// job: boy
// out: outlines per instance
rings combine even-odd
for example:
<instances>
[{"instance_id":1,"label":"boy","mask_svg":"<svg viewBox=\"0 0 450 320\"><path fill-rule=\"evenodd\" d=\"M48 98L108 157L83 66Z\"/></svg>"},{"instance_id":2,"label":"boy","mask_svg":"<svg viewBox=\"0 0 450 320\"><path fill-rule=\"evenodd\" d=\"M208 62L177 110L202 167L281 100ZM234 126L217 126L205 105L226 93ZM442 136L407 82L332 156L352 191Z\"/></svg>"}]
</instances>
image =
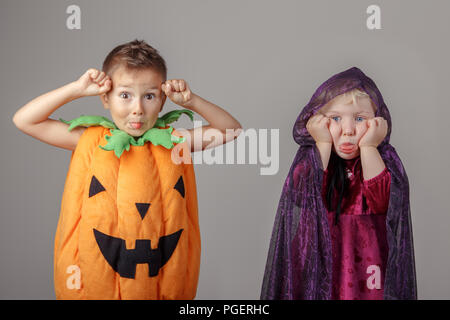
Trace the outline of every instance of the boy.
<instances>
[{"instance_id":1,"label":"boy","mask_svg":"<svg viewBox=\"0 0 450 320\"><path fill-rule=\"evenodd\" d=\"M208 126L182 131L189 151L198 151L229 142L238 135L224 135L226 129L241 129L240 123L224 110L194 94L185 80L166 80L166 67L163 59L156 50L143 41L137 40L115 47L104 60L102 71L90 68L76 81L34 99L15 113L13 121L20 130L46 143L73 151L64 191L59 222L55 239L55 291L58 299L191 299L195 297L200 261L200 248L195 181L192 164L175 164L171 159L172 142L183 142L171 127L165 128L174 119L161 122L158 117L167 96L175 103L200 115L209 122ZM69 123L47 118L58 108L75 99L99 94L104 108L109 110L113 121L85 122L86 127L69 127ZM220 131L223 138L211 143L196 132L204 129ZM193 142L201 136L201 143Z\"/></svg>"}]
</instances>

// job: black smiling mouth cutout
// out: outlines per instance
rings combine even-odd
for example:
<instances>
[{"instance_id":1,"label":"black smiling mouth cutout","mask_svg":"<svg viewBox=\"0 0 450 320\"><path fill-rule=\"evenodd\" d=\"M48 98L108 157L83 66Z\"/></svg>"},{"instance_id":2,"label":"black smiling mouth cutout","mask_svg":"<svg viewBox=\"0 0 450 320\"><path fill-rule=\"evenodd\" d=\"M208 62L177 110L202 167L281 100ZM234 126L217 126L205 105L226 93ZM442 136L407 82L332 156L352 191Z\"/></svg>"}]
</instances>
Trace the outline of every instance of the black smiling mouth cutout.
<instances>
[{"instance_id":1,"label":"black smiling mouth cutout","mask_svg":"<svg viewBox=\"0 0 450 320\"><path fill-rule=\"evenodd\" d=\"M155 249L151 249L151 240L145 239L137 239L135 242L135 249L126 249L125 239L110 236L99 231L94 228L93 232L99 248L104 258L115 271L123 278L135 278L136 269L136 265L146 263L149 268L149 277L153 277L158 275L160 269L165 265L172 255L177 245L183 229L169 235L163 236L159 238L158 247Z\"/></svg>"},{"instance_id":2,"label":"black smiling mouth cutout","mask_svg":"<svg viewBox=\"0 0 450 320\"><path fill-rule=\"evenodd\" d=\"M125 240L105 234L94 228L93 233L99 248L104 258L116 273L117 272L121 277L135 279L136 267L137 264L148 264L149 272L149 277L154 277L158 275L159 271L168 261L176 248L183 229L181 229L174 233L159 238L157 249L151 249L151 240L147 239L135 239L135 249L127 249ZM89 192L89 198L105 190L103 186L95 176L92 176ZM147 213L151 203L135 203L138 212L143 220ZM181 175L174 187L184 199L185 195L184 182Z\"/></svg>"}]
</instances>

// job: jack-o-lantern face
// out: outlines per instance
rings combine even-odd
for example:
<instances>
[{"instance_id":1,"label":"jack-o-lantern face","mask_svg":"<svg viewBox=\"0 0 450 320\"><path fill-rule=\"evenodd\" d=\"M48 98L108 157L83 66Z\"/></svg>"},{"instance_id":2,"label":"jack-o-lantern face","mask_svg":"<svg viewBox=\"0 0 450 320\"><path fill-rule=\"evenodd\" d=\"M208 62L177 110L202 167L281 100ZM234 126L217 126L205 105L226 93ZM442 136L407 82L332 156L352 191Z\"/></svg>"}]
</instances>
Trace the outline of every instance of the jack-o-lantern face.
<instances>
[{"instance_id":1,"label":"jack-o-lantern face","mask_svg":"<svg viewBox=\"0 0 450 320\"><path fill-rule=\"evenodd\" d=\"M99 148L98 144L105 144L104 135L108 129L96 127L86 129L73 155L65 187L55 246L55 285L57 298L118 299L192 299L195 295L198 277L200 254L200 238L198 225L195 180L192 165L181 164L177 165L171 161L171 150L149 144L142 146L133 146L118 159L113 153ZM79 285L68 285L72 274L66 272L71 265L78 266L80 274Z\"/></svg>"},{"instance_id":2,"label":"jack-o-lantern face","mask_svg":"<svg viewBox=\"0 0 450 320\"><path fill-rule=\"evenodd\" d=\"M121 277L128 278L135 278L136 264L143 263L147 263L149 270L149 277L157 276L160 268L165 265L170 258L177 245L179 239L183 230L183 228L172 234L160 237L156 249L151 249L151 240L147 239L137 239L135 243L135 249L127 250L124 239L113 237L99 231L94 228L94 235L101 252L106 260L110 265ZM89 191L89 198L101 192L106 190L96 177L92 175ZM143 221L148 211L151 203L135 203L137 211ZM184 199L184 185L182 176L181 175L174 187Z\"/></svg>"}]
</instances>

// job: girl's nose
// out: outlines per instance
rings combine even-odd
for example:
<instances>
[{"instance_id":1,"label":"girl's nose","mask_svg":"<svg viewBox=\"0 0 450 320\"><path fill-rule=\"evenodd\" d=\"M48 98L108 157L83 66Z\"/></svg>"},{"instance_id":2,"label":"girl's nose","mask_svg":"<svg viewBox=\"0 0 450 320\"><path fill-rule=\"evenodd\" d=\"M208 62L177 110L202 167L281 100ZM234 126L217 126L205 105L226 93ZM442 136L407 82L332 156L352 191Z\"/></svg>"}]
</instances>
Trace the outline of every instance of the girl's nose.
<instances>
[{"instance_id":1,"label":"girl's nose","mask_svg":"<svg viewBox=\"0 0 450 320\"><path fill-rule=\"evenodd\" d=\"M355 133L356 127L354 122L350 120L344 120L341 122L342 130L342 134L345 135L354 135Z\"/></svg>"}]
</instances>

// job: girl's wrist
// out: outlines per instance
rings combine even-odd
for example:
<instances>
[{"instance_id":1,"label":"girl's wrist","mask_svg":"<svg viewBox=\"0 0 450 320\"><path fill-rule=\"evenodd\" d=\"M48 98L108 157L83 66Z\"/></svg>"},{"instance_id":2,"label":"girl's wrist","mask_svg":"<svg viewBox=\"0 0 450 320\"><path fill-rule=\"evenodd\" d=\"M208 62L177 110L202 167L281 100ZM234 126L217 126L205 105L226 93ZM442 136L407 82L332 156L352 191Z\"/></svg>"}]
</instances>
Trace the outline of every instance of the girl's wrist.
<instances>
[{"instance_id":1,"label":"girl's wrist","mask_svg":"<svg viewBox=\"0 0 450 320\"><path fill-rule=\"evenodd\" d=\"M373 145L361 145L363 146L359 146L360 150L367 149L377 149L377 146Z\"/></svg>"},{"instance_id":2,"label":"girl's wrist","mask_svg":"<svg viewBox=\"0 0 450 320\"><path fill-rule=\"evenodd\" d=\"M319 146L330 146L330 147L332 146L332 142L324 141L316 141L316 145Z\"/></svg>"}]
</instances>

